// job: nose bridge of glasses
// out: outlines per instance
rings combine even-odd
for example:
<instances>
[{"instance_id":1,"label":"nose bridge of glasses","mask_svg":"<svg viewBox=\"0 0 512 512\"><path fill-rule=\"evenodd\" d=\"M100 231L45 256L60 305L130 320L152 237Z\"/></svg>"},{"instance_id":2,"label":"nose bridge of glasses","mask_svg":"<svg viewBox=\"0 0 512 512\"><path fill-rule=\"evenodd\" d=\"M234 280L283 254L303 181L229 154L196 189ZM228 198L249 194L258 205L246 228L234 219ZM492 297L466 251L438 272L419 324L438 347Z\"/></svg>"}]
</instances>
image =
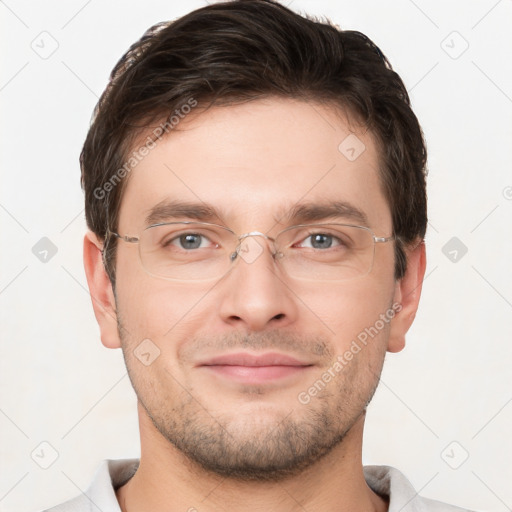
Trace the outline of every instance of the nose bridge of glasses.
<instances>
[{"instance_id":1,"label":"nose bridge of glasses","mask_svg":"<svg viewBox=\"0 0 512 512\"><path fill-rule=\"evenodd\" d=\"M261 237L275 244L275 239L259 231L252 231L238 236L237 239L238 243L236 249L231 255L231 259L232 261L239 256L248 263L251 263L257 259L264 251L264 247L256 241L254 237ZM274 257L276 253L275 248L271 252Z\"/></svg>"},{"instance_id":2,"label":"nose bridge of glasses","mask_svg":"<svg viewBox=\"0 0 512 512\"><path fill-rule=\"evenodd\" d=\"M259 236L265 237L263 238L273 241L275 240L264 233L257 231L252 231L238 236L238 237L239 243L248 237Z\"/></svg>"}]
</instances>

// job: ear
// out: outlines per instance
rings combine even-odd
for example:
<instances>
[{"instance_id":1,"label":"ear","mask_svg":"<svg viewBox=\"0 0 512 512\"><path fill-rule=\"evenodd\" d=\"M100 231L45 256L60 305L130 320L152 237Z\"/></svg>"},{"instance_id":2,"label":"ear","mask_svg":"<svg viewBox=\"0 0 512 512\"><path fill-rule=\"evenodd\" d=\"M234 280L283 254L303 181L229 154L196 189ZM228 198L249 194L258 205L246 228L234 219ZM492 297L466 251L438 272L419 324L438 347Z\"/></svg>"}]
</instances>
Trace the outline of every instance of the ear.
<instances>
[{"instance_id":1,"label":"ear","mask_svg":"<svg viewBox=\"0 0 512 512\"><path fill-rule=\"evenodd\" d=\"M83 254L85 271L95 316L100 328L101 340L103 344L108 348L120 348L121 344L118 332L117 323L117 316L115 298L110 280L103 265L102 252L103 243L99 239L93 232L88 231L84 238L84 245Z\"/></svg>"},{"instance_id":2,"label":"ear","mask_svg":"<svg viewBox=\"0 0 512 512\"><path fill-rule=\"evenodd\" d=\"M396 282L393 303L401 305L401 309L397 309L394 317L390 323L390 333L387 350L390 352L397 352L403 349L405 345L405 336L413 322L418 308L426 266L426 255L424 242L420 241L415 247L406 249L407 267L405 274L400 280Z\"/></svg>"}]
</instances>

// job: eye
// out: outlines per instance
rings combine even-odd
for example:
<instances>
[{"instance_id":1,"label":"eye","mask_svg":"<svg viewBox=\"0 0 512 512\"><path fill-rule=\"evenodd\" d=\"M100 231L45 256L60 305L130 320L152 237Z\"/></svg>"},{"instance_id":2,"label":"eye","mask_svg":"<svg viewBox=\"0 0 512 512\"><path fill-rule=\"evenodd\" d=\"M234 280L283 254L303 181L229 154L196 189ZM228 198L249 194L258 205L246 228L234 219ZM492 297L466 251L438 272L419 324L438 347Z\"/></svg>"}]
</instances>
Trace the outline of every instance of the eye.
<instances>
[{"instance_id":1,"label":"eye","mask_svg":"<svg viewBox=\"0 0 512 512\"><path fill-rule=\"evenodd\" d=\"M162 245L165 247L171 246L176 246L181 249L187 250L191 250L210 247L211 243L209 239L205 236L198 233L184 233L169 239Z\"/></svg>"},{"instance_id":2,"label":"eye","mask_svg":"<svg viewBox=\"0 0 512 512\"><path fill-rule=\"evenodd\" d=\"M326 233L315 233L308 236L296 245L300 247L306 247L316 249L327 249L341 245L341 240L333 235Z\"/></svg>"}]
</instances>

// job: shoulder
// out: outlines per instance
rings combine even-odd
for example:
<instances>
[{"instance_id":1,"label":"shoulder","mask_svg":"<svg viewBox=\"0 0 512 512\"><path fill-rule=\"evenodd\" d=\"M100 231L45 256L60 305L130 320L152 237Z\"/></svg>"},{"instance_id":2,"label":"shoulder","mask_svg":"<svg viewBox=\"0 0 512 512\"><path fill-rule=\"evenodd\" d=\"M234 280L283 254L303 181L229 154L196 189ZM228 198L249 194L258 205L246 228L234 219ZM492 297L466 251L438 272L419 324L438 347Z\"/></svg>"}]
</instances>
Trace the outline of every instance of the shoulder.
<instances>
[{"instance_id":1,"label":"shoulder","mask_svg":"<svg viewBox=\"0 0 512 512\"><path fill-rule=\"evenodd\" d=\"M438 501L422 497L418 494L405 476L397 469L390 466L365 466L364 469L365 478L369 487L375 492L389 499L389 512L471 512L471 511Z\"/></svg>"},{"instance_id":2,"label":"shoulder","mask_svg":"<svg viewBox=\"0 0 512 512\"><path fill-rule=\"evenodd\" d=\"M99 509L103 512L120 512L120 508L116 497L115 490L129 480L134 474L138 467L139 459L125 459L121 460L106 460L100 465L92 482L86 491L77 497L42 512L98 512Z\"/></svg>"},{"instance_id":3,"label":"shoulder","mask_svg":"<svg viewBox=\"0 0 512 512\"><path fill-rule=\"evenodd\" d=\"M41 512L92 512L97 512L97 508L89 501L85 494L84 494L49 509L45 510Z\"/></svg>"}]
</instances>

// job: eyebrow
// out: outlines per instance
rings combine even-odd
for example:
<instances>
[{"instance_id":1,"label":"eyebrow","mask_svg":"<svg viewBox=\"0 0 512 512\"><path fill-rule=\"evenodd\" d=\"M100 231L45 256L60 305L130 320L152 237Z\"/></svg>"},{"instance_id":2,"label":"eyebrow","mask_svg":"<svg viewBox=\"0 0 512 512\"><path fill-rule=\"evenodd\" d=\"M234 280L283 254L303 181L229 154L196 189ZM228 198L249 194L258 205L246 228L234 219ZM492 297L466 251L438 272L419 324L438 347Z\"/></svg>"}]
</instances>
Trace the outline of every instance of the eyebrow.
<instances>
[{"instance_id":1,"label":"eyebrow","mask_svg":"<svg viewBox=\"0 0 512 512\"><path fill-rule=\"evenodd\" d=\"M347 201L329 201L320 203L315 202L301 203L295 205L274 218L275 223L296 224L329 220L349 220L368 227L368 218L364 212ZM177 219L193 219L198 221L223 223L221 214L212 206L202 202L187 202L175 200L165 199L149 209L145 221L147 226Z\"/></svg>"},{"instance_id":2,"label":"eyebrow","mask_svg":"<svg viewBox=\"0 0 512 512\"><path fill-rule=\"evenodd\" d=\"M353 221L364 226L368 226L368 219L366 214L360 209L346 201L329 201L324 203L303 203L295 205L292 209L281 218L279 222L299 224L309 222L323 221L329 219L341 220L341 219Z\"/></svg>"},{"instance_id":3,"label":"eyebrow","mask_svg":"<svg viewBox=\"0 0 512 512\"><path fill-rule=\"evenodd\" d=\"M220 221L221 219L215 208L205 203L197 202L187 202L174 200L164 199L149 210L145 220L147 226L180 218L186 218L201 221Z\"/></svg>"}]
</instances>

